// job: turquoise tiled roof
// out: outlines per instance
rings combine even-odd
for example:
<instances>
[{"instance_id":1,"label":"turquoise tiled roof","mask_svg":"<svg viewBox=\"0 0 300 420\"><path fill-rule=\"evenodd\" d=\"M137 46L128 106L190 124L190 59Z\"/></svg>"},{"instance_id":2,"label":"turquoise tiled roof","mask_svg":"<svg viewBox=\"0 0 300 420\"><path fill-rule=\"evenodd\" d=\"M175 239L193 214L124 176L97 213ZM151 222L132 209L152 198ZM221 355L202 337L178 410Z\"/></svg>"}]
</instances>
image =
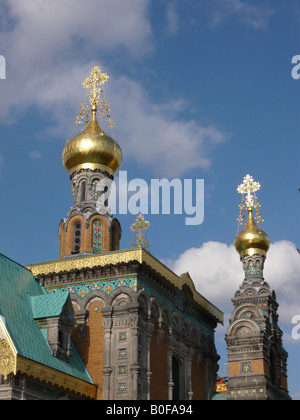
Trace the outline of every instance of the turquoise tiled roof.
<instances>
[{"instance_id":1,"label":"turquoise tiled roof","mask_svg":"<svg viewBox=\"0 0 300 420\"><path fill-rule=\"evenodd\" d=\"M73 346L73 354L69 363L58 359L53 356L49 346L37 324L34 319L33 314L39 318L46 314L55 317L59 310L66 301L67 297L67 293L58 294L49 296L39 282L30 271L1 254L0 255L0 315L5 318L6 327L12 339L18 354L23 357L44 365L89 383L93 382L81 359Z\"/></svg>"},{"instance_id":2,"label":"turquoise tiled roof","mask_svg":"<svg viewBox=\"0 0 300 420\"><path fill-rule=\"evenodd\" d=\"M69 295L69 292L61 292L61 293L49 295L45 295L35 296L31 297L31 301L33 317L35 319L47 318L54 317L58 317L61 313L64 306Z\"/></svg>"},{"instance_id":3,"label":"turquoise tiled roof","mask_svg":"<svg viewBox=\"0 0 300 420\"><path fill-rule=\"evenodd\" d=\"M228 394L225 394L215 393L211 398L212 401L223 401L227 400L228 396Z\"/></svg>"}]
</instances>

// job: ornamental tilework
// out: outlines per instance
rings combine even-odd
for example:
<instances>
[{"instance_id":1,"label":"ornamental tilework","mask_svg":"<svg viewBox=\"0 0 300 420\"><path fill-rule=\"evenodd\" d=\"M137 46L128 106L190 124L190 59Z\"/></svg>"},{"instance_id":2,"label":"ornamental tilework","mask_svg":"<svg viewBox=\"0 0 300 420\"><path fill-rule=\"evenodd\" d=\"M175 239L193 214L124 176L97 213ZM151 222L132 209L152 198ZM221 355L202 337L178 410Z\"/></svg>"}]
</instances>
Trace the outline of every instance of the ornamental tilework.
<instances>
[{"instance_id":1,"label":"ornamental tilework","mask_svg":"<svg viewBox=\"0 0 300 420\"><path fill-rule=\"evenodd\" d=\"M118 369L118 374L121 375L127 375L127 366L119 366Z\"/></svg>"},{"instance_id":2,"label":"ornamental tilework","mask_svg":"<svg viewBox=\"0 0 300 420\"><path fill-rule=\"evenodd\" d=\"M252 373L252 363L250 362L242 362L241 365L241 373L244 374L248 374Z\"/></svg>"},{"instance_id":3,"label":"ornamental tilework","mask_svg":"<svg viewBox=\"0 0 300 420\"><path fill-rule=\"evenodd\" d=\"M119 358L122 359L126 359L127 357L127 349L120 349L119 352Z\"/></svg>"},{"instance_id":4,"label":"ornamental tilework","mask_svg":"<svg viewBox=\"0 0 300 420\"><path fill-rule=\"evenodd\" d=\"M258 262L256 262L255 267L253 261L251 261L250 260L249 265L245 273L246 277L256 275L263 276L263 271L260 263Z\"/></svg>"},{"instance_id":5,"label":"ornamental tilework","mask_svg":"<svg viewBox=\"0 0 300 420\"><path fill-rule=\"evenodd\" d=\"M77 295L83 298L90 293L94 292L96 290L104 292L108 294L109 296L112 292L120 287L127 287L136 292L137 292L137 280L133 276L129 278L125 278L103 281L89 283L73 285L69 285L61 288L53 288L47 290L47 293L55 293L59 292L68 291L73 294Z\"/></svg>"},{"instance_id":6,"label":"ornamental tilework","mask_svg":"<svg viewBox=\"0 0 300 420\"><path fill-rule=\"evenodd\" d=\"M119 334L119 341L126 341L127 339L127 334L126 332L122 332L120 333Z\"/></svg>"},{"instance_id":7,"label":"ornamental tilework","mask_svg":"<svg viewBox=\"0 0 300 420\"><path fill-rule=\"evenodd\" d=\"M80 296L83 299L90 293L94 292L96 290L104 292L110 295L115 290L122 286L129 288L137 293L139 290L144 289L145 292L149 299L155 297L159 305L169 308L170 312L172 313L176 312L179 318L186 321L191 327L195 327L200 333L203 333L208 336L213 336L214 332L202 322L197 320L196 319L180 309L177 301L178 297L174 302L161 294L147 283L140 275L138 278L134 277L127 277L102 281L100 280L89 283L72 285L68 285L60 288L49 288L46 293L56 293L62 291L68 291L73 294Z\"/></svg>"},{"instance_id":8,"label":"ornamental tilework","mask_svg":"<svg viewBox=\"0 0 300 420\"><path fill-rule=\"evenodd\" d=\"M127 384L125 383L119 383L118 388L118 392L123 393L127 392Z\"/></svg>"},{"instance_id":9,"label":"ornamental tilework","mask_svg":"<svg viewBox=\"0 0 300 420\"><path fill-rule=\"evenodd\" d=\"M94 180L92 183L90 191L90 195L91 199L97 201L98 199L101 195L100 185L99 180Z\"/></svg>"},{"instance_id":10,"label":"ornamental tilework","mask_svg":"<svg viewBox=\"0 0 300 420\"><path fill-rule=\"evenodd\" d=\"M95 221L93 224L93 252L97 254L100 254L102 251L102 223L99 221Z\"/></svg>"}]
</instances>

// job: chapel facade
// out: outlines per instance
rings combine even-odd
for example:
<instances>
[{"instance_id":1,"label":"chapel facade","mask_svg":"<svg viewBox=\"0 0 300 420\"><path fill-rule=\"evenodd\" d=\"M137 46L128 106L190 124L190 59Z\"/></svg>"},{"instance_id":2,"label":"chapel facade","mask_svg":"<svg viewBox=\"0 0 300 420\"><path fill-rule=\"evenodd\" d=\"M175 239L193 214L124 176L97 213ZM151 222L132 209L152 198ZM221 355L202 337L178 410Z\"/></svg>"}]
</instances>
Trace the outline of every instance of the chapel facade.
<instances>
[{"instance_id":1,"label":"chapel facade","mask_svg":"<svg viewBox=\"0 0 300 420\"><path fill-rule=\"evenodd\" d=\"M98 118L106 117L111 125L109 106L104 100L102 86L109 77L96 66L83 85L89 88L90 105L82 109L80 115L86 117L86 127L78 134L67 141L63 153L63 163L70 176L73 199L73 204L69 212L59 225L59 260L25 266L18 279L34 290L31 294L43 295L31 300L18 295L27 319L32 314L31 328L43 345L44 358L37 358L38 350L24 342L24 358L28 357L36 368L24 371L17 361L18 350L14 343L18 341L19 333L16 329L9 306L9 301L15 299L12 290L0 304L0 314L6 320L1 325L3 332L3 348L10 348L11 366L0 366L2 394L10 399L46 399L62 399L133 400L209 400L215 391L219 357L216 350L214 336L217 325L223 322L223 313L197 291L188 273L178 276L146 250L141 240L131 249L120 250L121 228L120 223L110 212L107 200L110 186L122 163L122 151L117 142L102 130L98 122ZM47 382L43 382L43 362L52 374L47 375ZM57 376L52 368L52 364L58 370ZM11 264L12 276L16 266ZM42 382L44 392L38 391ZM59 379L59 369L64 369ZM14 293L20 293L14 288Z\"/></svg>"}]
</instances>

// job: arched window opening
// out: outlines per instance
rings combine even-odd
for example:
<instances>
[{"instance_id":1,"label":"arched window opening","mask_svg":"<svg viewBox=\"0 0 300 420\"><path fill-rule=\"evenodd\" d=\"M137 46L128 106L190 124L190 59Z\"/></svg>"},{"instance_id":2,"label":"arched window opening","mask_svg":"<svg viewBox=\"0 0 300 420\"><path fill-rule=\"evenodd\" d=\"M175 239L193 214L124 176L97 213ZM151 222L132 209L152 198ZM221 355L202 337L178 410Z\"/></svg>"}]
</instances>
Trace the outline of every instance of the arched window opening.
<instances>
[{"instance_id":1,"label":"arched window opening","mask_svg":"<svg viewBox=\"0 0 300 420\"><path fill-rule=\"evenodd\" d=\"M102 232L103 234L102 224L99 220L95 220L93 224L93 253L94 253L98 254L102 252Z\"/></svg>"},{"instance_id":2,"label":"arched window opening","mask_svg":"<svg viewBox=\"0 0 300 420\"><path fill-rule=\"evenodd\" d=\"M84 180L81 184L80 200L82 202L86 201L86 183Z\"/></svg>"},{"instance_id":3,"label":"arched window opening","mask_svg":"<svg viewBox=\"0 0 300 420\"><path fill-rule=\"evenodd\" d=\"M81 243L81 224L80 222L76 222L74 225L73 232L73 246L72 253L74 254L78 254L80 253Z\"/></svg>"}]
</instances>

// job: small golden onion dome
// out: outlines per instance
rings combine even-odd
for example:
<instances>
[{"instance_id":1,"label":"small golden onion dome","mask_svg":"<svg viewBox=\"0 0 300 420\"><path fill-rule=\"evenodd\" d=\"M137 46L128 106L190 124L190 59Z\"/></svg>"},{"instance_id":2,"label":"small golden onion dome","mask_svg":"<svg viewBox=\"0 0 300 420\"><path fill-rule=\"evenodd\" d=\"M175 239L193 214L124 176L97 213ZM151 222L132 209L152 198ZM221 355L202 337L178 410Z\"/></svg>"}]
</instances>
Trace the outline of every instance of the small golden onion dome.
<instances>
[{"instance_id":1,"label":"small golden onion dome","mask_svg":"<svg viewBox=\"0 0 300 420\"><path fill-rule=\"evenodd\" d=\"M249 215L247 223L245 227L237 236L235 240L235 248L242 258L247 255L251 256L257 254L262 256L266 256L270 246L270 240L267 234L260 229L256 224L254 220L253 213L253 209L249 207L248 211Z\"/></svg>"},{"instance_id":2,"label":"small golden onion dome","mask_svg":"<svg viewBox=\"0 0 300 420\"><path fill-rule=\"evenodd\" d=\"M122 163L122 151L117 142L100 128L96 117L97 107L93 105L92 110L92 117L88 126L79 134L69 140L68 141L63 151L62 158L64 166L70 175L83 169L89 169L93 170L98 169L105 171L112 175L117 173Z\"/></svg>"}]
</instances>

